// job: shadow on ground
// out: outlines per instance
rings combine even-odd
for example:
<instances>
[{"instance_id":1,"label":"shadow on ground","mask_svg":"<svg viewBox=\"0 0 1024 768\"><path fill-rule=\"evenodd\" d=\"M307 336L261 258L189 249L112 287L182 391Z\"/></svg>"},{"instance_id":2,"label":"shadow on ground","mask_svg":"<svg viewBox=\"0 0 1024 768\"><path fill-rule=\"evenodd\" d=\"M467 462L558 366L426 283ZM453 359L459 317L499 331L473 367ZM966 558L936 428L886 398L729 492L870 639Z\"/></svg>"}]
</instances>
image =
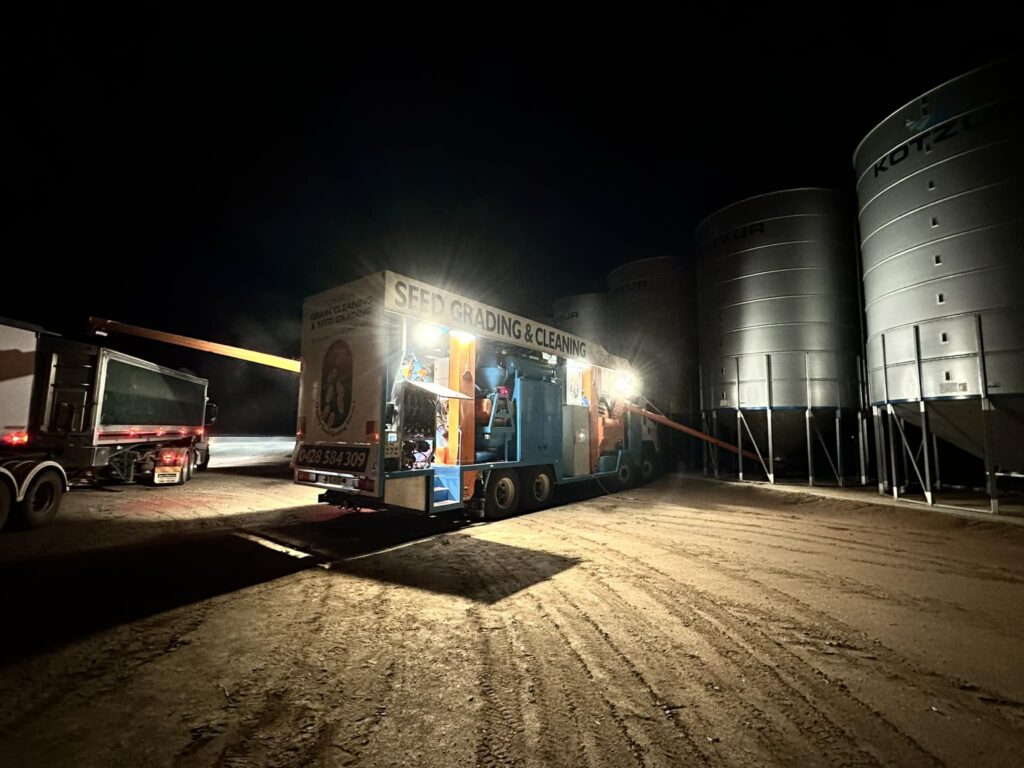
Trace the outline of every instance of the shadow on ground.
<instances>
[{"instance_id":1,"label":"shadow on ground","mask_svg":"<svg viewBox=\"0 0 1024 768\"><path fill-rule=\"evenodd\" d=\"M0 582L6 586L0 593L0 614L4 619L5 632L0 633L0 665L56 647L96 631L284 576L308 567L310 563L267 548L235 535L224 534L167 541L154 541L127 547L107 548L59 556L42 557L0 566Z\"/></svg>"},{"instance_id":2,"label":"shadow on ground","mask_svg":"<svg viewBox=\"0 0 1024 768\"><path fill-rule=\"evenodd\" d=\"M322 521L275 525L279 511L269 518L249 514L234 530L195 530L118 546L17 560L0 565L0 613L6 631L0 633L0 666L61 646L95 632L330 563L330 569L387 582L491 603L575 565L575 560L463 536L438 536L464 528L465 522L432 520L385 514L350 514Z\"/></svg>"},{"instance_id":3,"label":"shadow on ground","mask_svg":"<svg viewBox=\"0 0 1024 768\"><path fill-rule=\"evenodd\" d=\"M492 604L545 580L578 564L580 560L543 551L511 546L464 535L455 535L435 538L379 553L332 564L331 570L403 586L466 598L474 601Z\"/></svg>"}]
</instances>

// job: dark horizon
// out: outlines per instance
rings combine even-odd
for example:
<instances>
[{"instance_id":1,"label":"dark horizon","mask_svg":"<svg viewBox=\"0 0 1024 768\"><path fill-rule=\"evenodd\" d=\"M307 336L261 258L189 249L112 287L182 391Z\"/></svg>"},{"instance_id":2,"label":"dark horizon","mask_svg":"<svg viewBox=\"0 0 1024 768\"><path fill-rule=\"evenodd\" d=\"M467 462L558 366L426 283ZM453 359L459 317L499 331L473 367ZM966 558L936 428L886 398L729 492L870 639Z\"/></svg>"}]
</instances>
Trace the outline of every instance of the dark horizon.
<instances>
[{"instance_id":1,"label":"dark horizon","mask_svg":"<svg viewBox=\"0 0 1024 768\"><path fill-rule=\"evenodd\" d=\"M9 258L43 271L6 298L0 314L80 338L91 315L296 357L302 297L386 267L448 286L514 312L543 317L561 295L599 290L609 269L636 259L675 253L690 261L695 224L715 210L750 195L803 186L835 187L853 196L852 153L863 136L901 105L947 80L1020 49L1009 14L909 21L890 29L827 20L854 14L749 13L728 5L695 27L730 32L715 44L695 32L618 31L615 37L466 42L427 32L415 42L396 38L332 39L333 29L244 22L225 13L197 20L157 10L133 25L70 8L58 9L27 31L24 76L15 85L13 180L17 210ZM289 374L151 343L111 338L113 347L206 377L232 431L291 431L297 384Z\"/></svg>"}]
</instances>

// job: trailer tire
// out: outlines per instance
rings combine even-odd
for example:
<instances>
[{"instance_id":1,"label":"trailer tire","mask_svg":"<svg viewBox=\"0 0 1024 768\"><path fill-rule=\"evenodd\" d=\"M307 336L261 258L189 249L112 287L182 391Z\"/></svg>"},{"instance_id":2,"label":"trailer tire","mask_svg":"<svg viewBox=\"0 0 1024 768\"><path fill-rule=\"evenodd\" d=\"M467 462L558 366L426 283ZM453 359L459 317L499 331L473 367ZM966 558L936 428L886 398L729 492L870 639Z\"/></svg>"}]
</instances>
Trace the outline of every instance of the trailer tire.
<instances>
[{"instance_id":1,"label":"trailer tire","mask_svg":"<svg viewBox=\"0 0 1024 768\"><path fill-rule=\"evenodd\" d=\"M551 471L545 466L527 468L523 472L520 479L522 495L522 508L527 511L534 511L545 508L549 505L553 494L554 482Z\"/></svg>"},{"instance_id":2,"label":"trailer tire","mask_svg":"<svg viewBox=\"0 0 1024 768\"><path fill-rule=\"evenodd\" d=\"M6 481L0 477L0 530L2 530L8 519L11 510L12 502L12 493Z\"/></svg>"},{"instance_id":3,"label":"trailer tire","mask_svg":"<svg viewBox=\"0 0 1024 768\"><path fill-rule=\"evenodd\" d=\"M46 470L37 475L31 483L23 499L15 508L16 521L19 527L26 529L42 527L51 521L59 510L64 492L64 484L60 476L54 471Z\"/></svg>"},{"instance_id":4,"label":"trailer tire","mask_svg":"<svg viewBox=\"0 0 1024 768\"><path fill-rule=\"evenodd\" d=\"M517 472L510 470L493 470L487 481L484 508L485 518L489 520L498 520L510 517L518 511L521 499L519 478Z\"/></svg>"},{"instance_id":5,"label":"trailer tire","mask_svg":"<svg viewBox=\"0 0 1024 768\"><path fill-rule=\"evenodd\" d=\"M204 452L197 451L195 471L200 472L204 472L208 469L210 457L210 453L208 449ZM202 459L200 462L200 455Z\"/></svg>"}]
</instances>

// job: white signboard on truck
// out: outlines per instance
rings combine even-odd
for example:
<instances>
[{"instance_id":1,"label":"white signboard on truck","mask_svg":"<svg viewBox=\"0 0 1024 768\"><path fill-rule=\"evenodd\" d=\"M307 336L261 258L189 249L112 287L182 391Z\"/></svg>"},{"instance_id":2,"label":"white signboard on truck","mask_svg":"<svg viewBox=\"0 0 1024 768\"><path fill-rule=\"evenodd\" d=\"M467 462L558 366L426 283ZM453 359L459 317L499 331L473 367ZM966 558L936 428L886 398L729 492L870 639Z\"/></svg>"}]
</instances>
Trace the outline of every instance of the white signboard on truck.
<instances>
[{"instance_id":1,"label":"white signboard on truck","mask_svg":"<svg viewBox=\"0 0 1024 768\"><path fill-rule=\"evenodd\" d=\"M614 368L623 366L623 361L613 357L595 342L529 319L392 272L385 272L384 304L386 309L445 327L500 341L588 364Z\"/></svg>"},{"instance_id":2,"label":"white signboard on truck","mask_svg":"<svg viewBox=\"0 0 1024 768\"><path fill-rule=\"evenodd\" d=\"M378 494L380 487L380 457L388 328L381 304L383 275L375 275L311 297L304 302L299 420L300 438L293 457L293 467L331 474L358 476L370 481L362 483L362 490Z\"/></svg>"}]
</instances>

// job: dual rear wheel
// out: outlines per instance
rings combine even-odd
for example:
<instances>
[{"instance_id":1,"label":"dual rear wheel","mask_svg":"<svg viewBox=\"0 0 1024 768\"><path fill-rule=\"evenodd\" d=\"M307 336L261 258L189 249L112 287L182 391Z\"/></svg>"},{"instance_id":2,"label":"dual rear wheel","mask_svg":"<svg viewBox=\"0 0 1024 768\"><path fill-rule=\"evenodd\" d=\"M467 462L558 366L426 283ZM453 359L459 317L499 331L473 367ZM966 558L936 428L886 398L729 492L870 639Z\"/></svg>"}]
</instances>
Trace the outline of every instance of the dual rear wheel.
<instances>
[{"instance_id":1,"label":"dual rear wheel","mask_svg":"<svg viewBox=\"0 0 1024 768\"><path fill-rule=\"evenodd\" d=\"M491 520L503 519L511 516L520 511L533 511L541 509L549 505L552 497L554 485L553 475L548 467L529 467L520 471L510 469L493 470L487 480L484 505L485 518Z\"/></svg>"}]
</instances>

